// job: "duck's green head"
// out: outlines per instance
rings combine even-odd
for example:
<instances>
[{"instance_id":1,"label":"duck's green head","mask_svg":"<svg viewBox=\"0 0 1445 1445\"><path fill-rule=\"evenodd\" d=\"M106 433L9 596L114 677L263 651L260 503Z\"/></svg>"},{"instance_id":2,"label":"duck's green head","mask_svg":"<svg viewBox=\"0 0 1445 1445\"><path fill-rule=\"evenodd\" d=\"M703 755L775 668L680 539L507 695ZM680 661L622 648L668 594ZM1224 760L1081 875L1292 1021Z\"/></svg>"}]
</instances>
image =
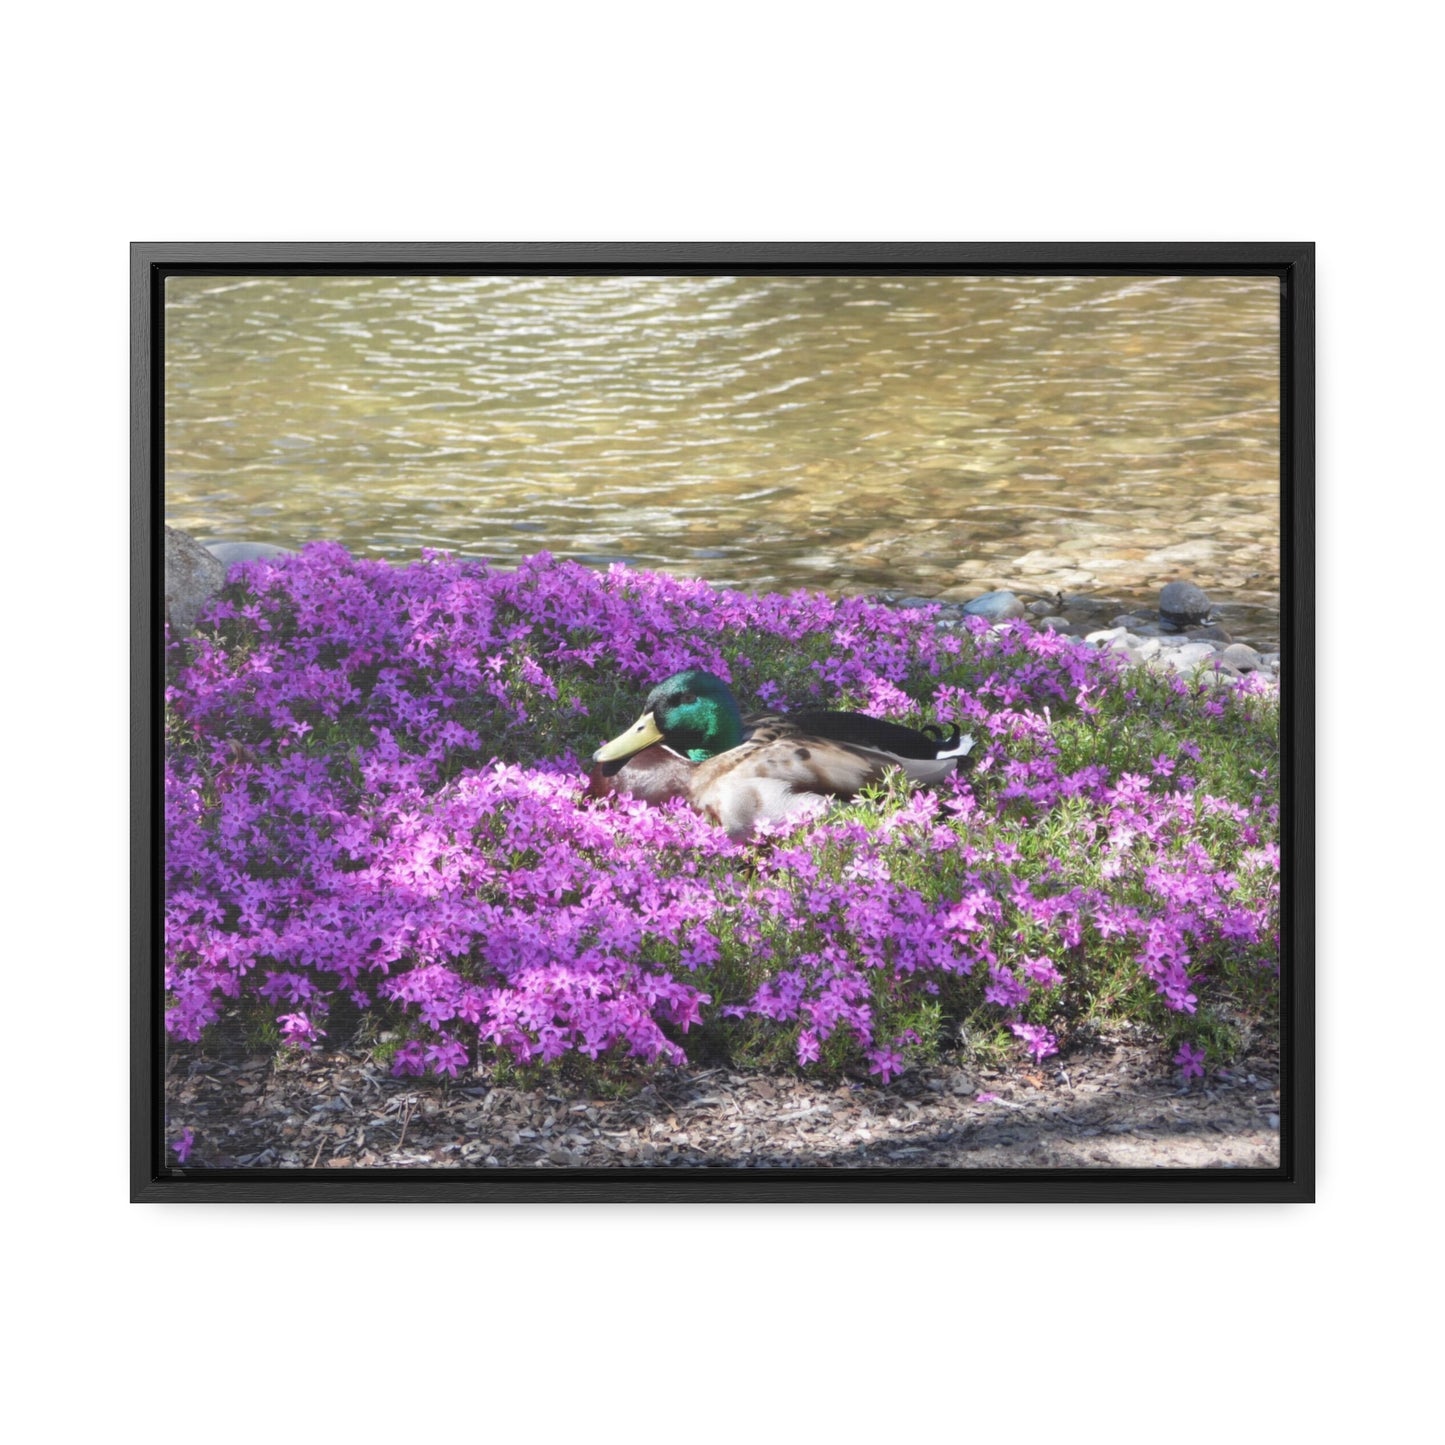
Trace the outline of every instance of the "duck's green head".
<instances>
[{"instance_id":1,"label":"duck's green head","mask_svg":"<svg viewBox=\"0 0 1445 1445\"><path fill-rule=\"evenodd\" d=\"M693 761L702 761L740 745L744 738L740 711L726 683L714 675L696 668L673 675L652 689L646 700L642 715L634 725L593 754L594 761L607 762L625 758L650 745L661 742Z\"/></svg>"}]
</instances>

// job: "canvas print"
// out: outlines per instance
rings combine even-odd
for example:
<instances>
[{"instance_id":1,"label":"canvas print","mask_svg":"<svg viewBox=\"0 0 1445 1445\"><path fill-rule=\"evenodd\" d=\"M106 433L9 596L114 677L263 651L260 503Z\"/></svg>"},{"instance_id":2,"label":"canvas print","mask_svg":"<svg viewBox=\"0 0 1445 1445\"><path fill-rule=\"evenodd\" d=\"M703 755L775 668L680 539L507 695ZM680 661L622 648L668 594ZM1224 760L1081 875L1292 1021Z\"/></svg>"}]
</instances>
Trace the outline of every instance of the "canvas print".
<instances>
[{"instance_id":1,"label":"canvas print","mask_svg":"<svg viewBox=\"0 0 1445 1445\"><path fill-rule=\"evenodd\" d=\"M165 540L163 919L164 1148L169 1171L965 1171L1278 1170L1281 1157L1281 371L1281 287L1273 275L900 274L665 275L181 274L164 280L162 457Z\"/></svg>"}]
</instances>

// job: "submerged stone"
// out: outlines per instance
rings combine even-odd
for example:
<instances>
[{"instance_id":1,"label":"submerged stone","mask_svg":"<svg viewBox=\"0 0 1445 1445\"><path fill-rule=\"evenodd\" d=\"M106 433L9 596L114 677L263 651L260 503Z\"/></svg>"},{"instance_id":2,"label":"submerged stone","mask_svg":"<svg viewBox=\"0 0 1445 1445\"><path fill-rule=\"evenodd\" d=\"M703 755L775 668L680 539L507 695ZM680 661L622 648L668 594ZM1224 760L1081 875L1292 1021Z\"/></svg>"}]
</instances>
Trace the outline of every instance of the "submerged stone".
<instances>
[{"instance_id":1,"label":"submerged stone","mask_svg":"<svg viewBox=\"0 0 1445 1445\"><path fill-rule=\"evenodd\" d=\"M985 593L967 602L964 606L965 613L995 622L1015 619L1026 616L1026 608L1015 594L1005 589Z\"/></svg>"},{"instance_id":2,"label":"submerged stone","mask_svg":"<svg viewBox=\"0 0 1445 1445\"><path fill-rule=\"evenodd\" d=\"M234 563L255 560L262 560L282 556L294 555L290 550L277 545L260 542L221 542L207 545L206 550L228 567Z\"/></svg>"}]
</instances>

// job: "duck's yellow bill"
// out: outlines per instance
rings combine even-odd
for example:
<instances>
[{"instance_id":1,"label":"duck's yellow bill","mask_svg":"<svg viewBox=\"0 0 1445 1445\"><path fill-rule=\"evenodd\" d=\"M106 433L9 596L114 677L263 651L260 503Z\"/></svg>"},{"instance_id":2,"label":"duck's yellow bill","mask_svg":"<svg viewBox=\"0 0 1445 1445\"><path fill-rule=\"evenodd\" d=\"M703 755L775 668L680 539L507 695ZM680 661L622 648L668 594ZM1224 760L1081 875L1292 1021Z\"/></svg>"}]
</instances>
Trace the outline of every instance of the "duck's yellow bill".
<instances>
[{"instance_id":1,"label":"duck's yellow bill","mask_svg":"<svg viewBox=\"0 0 1445 1445\"><path fill-rule=\"evenodd\" d=\"M633 725L623 733L597 750L592 756L594 762L606 762L626 758L648 746L662 742L662 736L657 727L652 712L644 715Z\"/></svg>"}]
</instances>

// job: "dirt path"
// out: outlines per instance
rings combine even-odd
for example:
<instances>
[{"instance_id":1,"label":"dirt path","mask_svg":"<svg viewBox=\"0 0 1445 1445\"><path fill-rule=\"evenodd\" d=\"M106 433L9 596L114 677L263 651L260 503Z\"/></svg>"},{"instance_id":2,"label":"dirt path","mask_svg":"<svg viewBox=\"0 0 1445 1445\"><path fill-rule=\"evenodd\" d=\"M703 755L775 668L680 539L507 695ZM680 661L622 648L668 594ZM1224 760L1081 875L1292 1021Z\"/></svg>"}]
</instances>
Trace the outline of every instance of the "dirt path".
<instances>
[{"instance_id":1,"label":"dirt path","mask_svg":"<svg viewBox=\"0 0 1445 1445\"><path fill-rule=\"evenodd\" d=\"M942 1067L911 1071L887 1089L852 1081L834 1083L716 1069L667 1075L625 1098L603 1099L552 1088L523 1091L472 1079L444 1087L414 1079L391 1079L362 1056L344 1053L301 1055L274 1066L272 1059L173 1061L166 1091L171 1140L186 1126L195 1133L190 1166L230 1168L624 1168L629 1167L828 1168L1278 1168L1280 1095L1276 1060L1262 1048L1226 1076L1183 1087L1154 1047L1121 1039L1097 1042L1041 1069L981 1070Z\"/></svg>"}]
</instances>

